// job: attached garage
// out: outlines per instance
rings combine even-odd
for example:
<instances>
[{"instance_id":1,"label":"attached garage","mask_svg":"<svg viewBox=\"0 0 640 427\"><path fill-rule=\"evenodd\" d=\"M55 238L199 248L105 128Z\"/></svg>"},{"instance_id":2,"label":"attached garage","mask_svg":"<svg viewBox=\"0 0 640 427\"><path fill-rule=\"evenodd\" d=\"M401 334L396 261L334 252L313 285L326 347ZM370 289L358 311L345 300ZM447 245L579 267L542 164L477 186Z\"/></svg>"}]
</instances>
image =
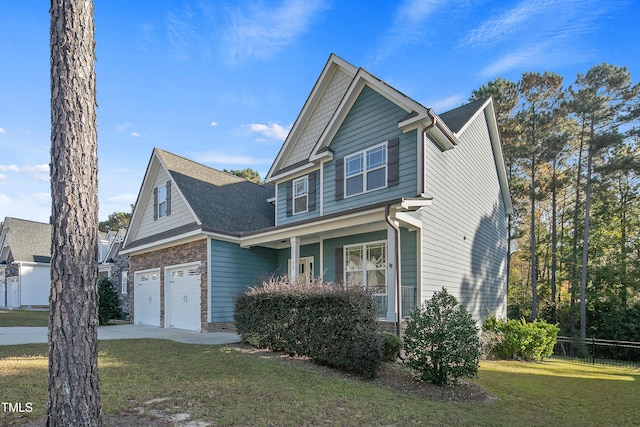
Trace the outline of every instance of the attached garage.
<instances>
[{"instance_id":1,"label":"attached garage","mask_svg":"<svg viewBox=\"0 0 640 427\"><path fill-rule=\"evenodd\" d=\"M160 273L159 269L143 271L134 273L134 323L160 327Z\"/></svg>"},{"instance_id":2,"label":"attached garage","mask_svg":"<svg viewBox=\"0 0 640 427\"><path fill-rule=\"evenodd\" d=\"M165 327L199 331L201 330L201 280L200 263L165 268Z\"/></svg>"}]
</instances>

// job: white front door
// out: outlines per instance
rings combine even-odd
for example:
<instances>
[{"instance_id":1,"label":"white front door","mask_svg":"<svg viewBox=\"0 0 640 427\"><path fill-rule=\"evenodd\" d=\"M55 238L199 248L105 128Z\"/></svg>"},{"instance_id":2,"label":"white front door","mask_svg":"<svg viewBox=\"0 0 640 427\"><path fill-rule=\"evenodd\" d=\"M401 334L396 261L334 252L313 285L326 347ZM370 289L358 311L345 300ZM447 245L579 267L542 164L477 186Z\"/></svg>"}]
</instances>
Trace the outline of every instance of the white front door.
<instances>
[{"instance_id":1,"label":"white front door","mask_svg":"<svg viewBox=\"0 0 640 427\"><path fill-rule=\"evenodd\" d=\"M160 283L159 270L149 270L151 271L134 272L134 323L155 326L160 326Z\"/></svg>"},{"instance_id":2,"label":"white front door","mask_svg":"<svg viewBox=\"0 0 640 427\"><path fill-rule=\"evenodd\" d=\"M192 265L166 269L165 276L165 308L166 306L165 323L166 327L199 331L201 330L201 278L199 265Z\"/></svg>"},{"instance_id":3,"label":"white front door","mask_svg":"<svg viewBox=\"0 0 640 427\"><path fill-rule=\"evenodd\" d=\"M20 307L20 299L19 278L16 276L12 277L7 277L7 307Z\"/></svg>"}]
</instances>

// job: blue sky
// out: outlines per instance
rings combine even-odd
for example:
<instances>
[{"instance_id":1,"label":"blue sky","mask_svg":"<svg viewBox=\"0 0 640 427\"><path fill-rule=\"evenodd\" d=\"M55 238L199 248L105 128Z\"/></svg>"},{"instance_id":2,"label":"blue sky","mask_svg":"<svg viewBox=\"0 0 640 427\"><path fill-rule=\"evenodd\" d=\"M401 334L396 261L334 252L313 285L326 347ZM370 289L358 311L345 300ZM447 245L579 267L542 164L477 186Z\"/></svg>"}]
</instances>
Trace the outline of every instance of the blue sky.
<instances>
[{"instance_id":1,"label":"blue sky","mask_svg":"<svg viewBox=\"0 0 640 427\"><path fill-rule=\"evenodd\" d=\"M153 146L158 147L219 169L252 168L265 175L331 53L373 74L439 114L465 103L472 90L499 76L517 81L524 71L552 71L564 76L566 86L592 66L604 62L628 67L635 83L640 76L640 3L632 0L595 1L547 0L498 1L468 0L380 1L296 0L270 1L220 0L149 1L95 0L99 145L99 184L100 220L115 211L126 211L135 202ZM49 82L49 2L40 0L0 1L0 219L9 216L47 222L50 212L48 171L50 139Z\"/></svg>"}]
</instances>

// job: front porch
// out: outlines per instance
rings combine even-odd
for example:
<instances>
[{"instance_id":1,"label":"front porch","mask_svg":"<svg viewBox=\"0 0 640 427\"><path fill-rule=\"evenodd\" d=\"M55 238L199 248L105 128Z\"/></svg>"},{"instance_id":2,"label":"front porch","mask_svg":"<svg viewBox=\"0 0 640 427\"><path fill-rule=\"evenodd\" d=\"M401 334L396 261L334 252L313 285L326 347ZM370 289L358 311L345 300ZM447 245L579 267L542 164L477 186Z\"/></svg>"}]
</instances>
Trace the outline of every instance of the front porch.
<instances>
[{"instance_id":1,"label":"front porch","mask_svg":"<svg viewBox=\"0 0 640 427\"><path fill-rule=\"evenodd\" d=\"M324 281L344 284L348 286L363 286L373 293L378 302L381 322L397 322L401 312L401 319L406 318L419 303L421 246L420 229L416 224L417 220L406 211L400 212L381 207L351 215L345 215L332 221L322 220L286 227L277 227L260 235L243 239L243 247L269 247L277 250L278 273L301 280L314 280L318 278Z\"/></svg>"}]
</instances>

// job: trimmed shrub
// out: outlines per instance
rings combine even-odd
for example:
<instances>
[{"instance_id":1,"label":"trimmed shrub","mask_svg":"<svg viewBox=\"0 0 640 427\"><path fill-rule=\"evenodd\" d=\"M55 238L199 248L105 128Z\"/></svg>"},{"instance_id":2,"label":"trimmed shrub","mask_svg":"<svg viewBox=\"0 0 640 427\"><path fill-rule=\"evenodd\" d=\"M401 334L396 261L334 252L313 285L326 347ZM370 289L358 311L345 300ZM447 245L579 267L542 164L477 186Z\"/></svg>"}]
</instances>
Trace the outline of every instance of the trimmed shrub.
<instances>
[{"instance_id":1,"label":"trimmed shrub","mask_svg":"<svg viewBox=\"0 0 640 427\"><path fill-rule=\"evenodd\" d=\"M539 361L551 355L557 339L559 329L556 325L552 325L540 320L529 323L524 319L516 320L512 319L508 320L497 319L493 316L485 319L483 327L484 337L492 337L491 349L489 354L502 359L522 359L532 361Z\"/></svg>"},{"instance_id":2,"label":"trimmed shrub","mask_svg":"<svg viewBox=\"0 0 640 427\"><path fill-rule=\"evenodd\" d=\"M402 342L396 335L389 333L382 333L383 345L383 356L384 360L389 361L395 361L399 353L402 348Z\"/></svg>"},{"instance_id":3,"label":"trimmed shrub","mask_svg":"<svg viewBox=\"0 0 640 427\"><path fill-rule=\"evenodd\" d=\"M115 286L109 278L105 277L100 277L98 281L99 305L98 316L100 325L104 325L108 324L109 320L122 317L122 313L119 296Z\"/></svg>"},{"instance_id":4,"label":"trimmed shrub","mask_svg":"<svg viewBox=\"0 0 640 427\"><path fill-rule=\"evenodd\" d=\"M441 385L455 383L460 378L476 376L478 371L481 345L479 337L479 332L471 315L463 306L459 305L455 297L450 295L444 287L441 291L435 292L432 298L413 311L407 323L404 335L404 344L406 352L406 363L421 374L421 379Z\"/></svg>"},{"instance_id":5,"label":"trimmed shrub","mask_svg":"<svg viewBox=\"0 0 640 427\"><path fill-rule=\"evenodd\" d=\"M272 278L260 286L251 289L236 298L234 317L236 328L242 340L256 347L311 357L315 362L358 374L369 378L374 377L382 360L382 336L377 332L377 305L373 295L360 288L346 288L317 280L313 283L289 283L286 278Z\"/></svg>"}]
</instances>

